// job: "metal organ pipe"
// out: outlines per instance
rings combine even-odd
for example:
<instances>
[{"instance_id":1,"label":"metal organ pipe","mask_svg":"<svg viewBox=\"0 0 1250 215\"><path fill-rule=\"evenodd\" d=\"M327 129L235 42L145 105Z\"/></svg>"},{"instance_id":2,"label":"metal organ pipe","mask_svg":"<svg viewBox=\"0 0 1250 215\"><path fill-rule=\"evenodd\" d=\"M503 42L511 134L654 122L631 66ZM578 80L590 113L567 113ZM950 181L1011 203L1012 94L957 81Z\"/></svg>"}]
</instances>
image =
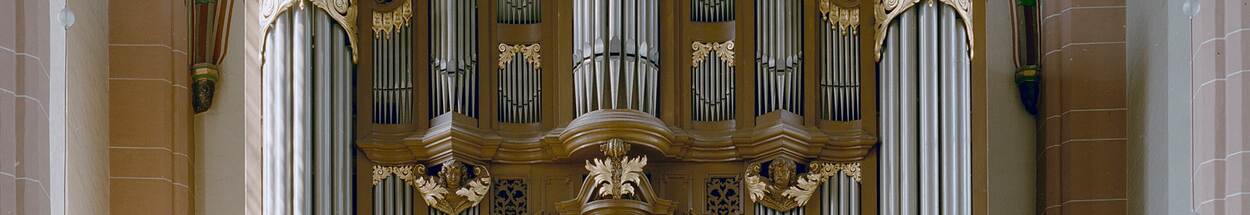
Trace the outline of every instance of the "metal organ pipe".
<instances>
[{"instance_id":1,"label":"metal organ pipe","mask_svg":"<svg viewBox=\"0 0 1250 215\"><path fill-rule=\"evenodd\" d=\"M756 115L762 115L777 110L785 110L792 113L799 114L803 113L802 106L803 102L802 89L803 80L802 55L802 19L801 0L757 0L755 10L756 42L758 46L756 54L756 99L757 103Z\"/></svg>"},{"instance_id":2,"label":"metal organ pipe","mask_svg":"<svg viewBox=\"0 0 1250 215\"><path fill-rule=\"evenodd\" d=\"M880 63L882 87L882 139L881 176L882 184L881 209L884 214L971 214L970 127L969 56L964 27L953 7L939 3L936 7L919 5L912 7L890 25Z\"/></svg>"},{"instance_id":3,"label":"metal organ pipe","mask_svg":"<svg viewBox=\"0 0 1250 215\"><path fill-rule=\"evenodd\" d=\"M577 116L600 109L631 109L657 115L658 96L655 90L658 86L659 58L655 47L658 43L658 0L573 0L574 16L586 18L574 19L574 87L575 111Z\"/></svg>"},{"instance_id":4,"label":"metal organ pipe","mask_svg":"<svg viewBox=\"0 0 1250 215\"><path fill-rule=\"evenodd\" d=\"M477 72L477 30L476 1L468 0L431 0L430 4L431 36L431 69L435 70L430 73L431 87L430 118L437 117L446 113L455 112L471 117L477 117L477 87L479 78Z\"/></svg>"}]
</instances>

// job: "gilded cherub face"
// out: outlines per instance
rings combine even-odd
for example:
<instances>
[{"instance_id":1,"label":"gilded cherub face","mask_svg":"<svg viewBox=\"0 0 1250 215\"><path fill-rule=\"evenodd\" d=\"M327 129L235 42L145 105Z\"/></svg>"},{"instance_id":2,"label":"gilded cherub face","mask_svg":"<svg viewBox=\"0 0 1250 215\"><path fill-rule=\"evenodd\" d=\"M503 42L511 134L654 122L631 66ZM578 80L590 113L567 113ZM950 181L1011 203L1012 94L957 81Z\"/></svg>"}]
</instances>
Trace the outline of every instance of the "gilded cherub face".
<instances>
[{"instance_id":1,"label":"gilded cherub face","mask_svg":"<svg viewBox=\"0 0 1250 215\"><path fill-rule=\"evenodd\" d=\"M779 185L783 187L788 187L792 182L795 173L794 166L793 162L788 161L784 160L775 160L769 165L770 177L773 180L774 184Z\"/></svg>"}]
</instances>

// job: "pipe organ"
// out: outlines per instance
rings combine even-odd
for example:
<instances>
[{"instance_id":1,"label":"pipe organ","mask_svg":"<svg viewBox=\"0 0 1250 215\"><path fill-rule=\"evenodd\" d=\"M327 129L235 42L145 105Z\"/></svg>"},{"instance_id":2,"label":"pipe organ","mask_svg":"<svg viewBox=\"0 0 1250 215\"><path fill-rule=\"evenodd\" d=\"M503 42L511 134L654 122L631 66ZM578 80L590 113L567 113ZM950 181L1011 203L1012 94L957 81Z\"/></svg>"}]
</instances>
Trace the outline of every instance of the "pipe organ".
<instances>
[{"instance_id":1,"label":"pipe organ","mask_svg":"<svg viewBox=\"0 0 1250 215\"><path fill-rule=\"evenodd\" d=\"M803 111L804 94L803 41L803 24L804 17L802 8L803 0L755 0L755 36L757 45L755 56L756 71L755 78L757 82L756 89L756 115L763 115L776 110L783 110L802 115Z\"/></svg>"},{"instance_id":2,"label":"pipe organ","mask_svg":"<svg viewBox=\"0 0 1250 215\"><path fill-rule=\"evenodd\" d=\"M430 117L437 117L447 113L456 113L472 117L476 117L478 113L478 100L479 86L477 41L478 35L478 18L475 14L478 6L478 0L430 0L429 10L430 58L429 87L431 95L429 103L431 112Z\"/></svg>"},{"instance_id":3,"label":"pipe organ","mask_svg":"<svg viewBox=\"0 0 1250 215\"><path fill-rule=\"evenodd\" d=\"M572 4L573 22L573 85L575 104L575 115L579 116L596 110L609 109L635 110L654 115L658 115L659 71L660 58L659 45L658 7L661 0L574 0Z\"/></svg>"},{"instance_id":4,"label":"pipe organ","mask_svg":"<svg viewBox=\"0 0 1250 215\"><path fill-rule=\"evenodd\" d=\"M267 191L290 193L295 197L266 196L267 203L317 211L355 210L360 214L607 214L630 212L669 214L969 214L971 209L972 65L971 4L964 0L879 0L870 5L847 0L262 0L265 31L266 134L267 172L286 178L266 178ZM308 9L297 6L306 1L329 14L300 23ZM329 198L316 193L341 192L354 198ZM302 25L321 25L315 34L301 33ZM293 172L306 164L316 168L313 173ZM297 198L311 191L316 201ZM297 54L326 49L333 53ZM316 74L301 74L301 68L311 68ZM303 149L304 141L317 144Z\"/></svg>"}]
</instances>

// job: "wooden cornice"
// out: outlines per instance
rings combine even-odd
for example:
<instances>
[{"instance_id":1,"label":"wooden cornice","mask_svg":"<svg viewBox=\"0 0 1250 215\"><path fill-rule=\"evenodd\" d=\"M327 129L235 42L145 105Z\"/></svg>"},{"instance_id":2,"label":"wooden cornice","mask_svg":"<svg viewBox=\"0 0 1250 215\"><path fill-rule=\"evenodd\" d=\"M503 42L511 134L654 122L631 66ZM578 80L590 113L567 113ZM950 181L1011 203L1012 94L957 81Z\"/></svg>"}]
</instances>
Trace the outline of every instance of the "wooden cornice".
<instances>
[{"instance_id":1,"label":"wooden cornice","mask_svg":"<svg viewBox=\"0 0 1250 215\"><path fill-rule=\"evenodd\" d=\"M359 143L360 148L376 163L393 164L441 160L452 158L518 164L554 162L567 158L575 152L615 138L653 149L670 158L686 161L703 162L728 161L748 161L781 156L799 160L853 161L862 160L877 139L860 130L847 130L856 127L852 122L823 122L818 126L802 125L802 116L782 111L763 115L756 118L757 126L753 128L735 129L732 122L698 124L690 129L681 129L667 125L648 113L626 110L603 110L584 115L573 120L568 126L544 131L536 124L503 124L496 130L476 129L477 120L454 113L432 119L433 126L424 133L413 134L399 143L369 142L367 138Z\"/></svg>"}]
</instances>

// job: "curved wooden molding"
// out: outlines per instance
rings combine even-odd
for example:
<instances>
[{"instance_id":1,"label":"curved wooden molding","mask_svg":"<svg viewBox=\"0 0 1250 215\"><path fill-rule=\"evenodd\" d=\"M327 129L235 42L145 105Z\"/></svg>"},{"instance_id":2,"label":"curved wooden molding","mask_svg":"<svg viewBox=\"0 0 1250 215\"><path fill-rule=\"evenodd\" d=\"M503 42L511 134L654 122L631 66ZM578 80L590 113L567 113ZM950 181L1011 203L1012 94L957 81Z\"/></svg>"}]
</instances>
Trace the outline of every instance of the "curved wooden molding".
<instances>
[{"instance_id":1,"label":"curved wooden molding","mask_svg":"<svg viewBox=\"0 0 1250 215\"><path fill-rule=\"evenodd\" d=\"M709 162L722 161L750 161L768 158L784 157L796 160L816 160L838 162L849 162L862 160L877 139L860 130L845 129L856 127L858 122L821 122L821 126L806 126L802 124L802 117L782 110L755 118L758 124L753 128L734 128L732 122L707 123L703 128L681 129L667 125L653 116L633 110L601 110L578 117L566 127L543 130L536 124L502 124L499 130L477 129L476 119L457 114L448 114L435 119L435 125L425 133L408 136L400 142L372 142L368 139L358 140L358 145L373 162L389 165L453 159L487 161L494 163L525 164L550 162L565 159L575 152L614 138L656 150L667 157L685 161Z\"/></svg>"}]
</instances>

